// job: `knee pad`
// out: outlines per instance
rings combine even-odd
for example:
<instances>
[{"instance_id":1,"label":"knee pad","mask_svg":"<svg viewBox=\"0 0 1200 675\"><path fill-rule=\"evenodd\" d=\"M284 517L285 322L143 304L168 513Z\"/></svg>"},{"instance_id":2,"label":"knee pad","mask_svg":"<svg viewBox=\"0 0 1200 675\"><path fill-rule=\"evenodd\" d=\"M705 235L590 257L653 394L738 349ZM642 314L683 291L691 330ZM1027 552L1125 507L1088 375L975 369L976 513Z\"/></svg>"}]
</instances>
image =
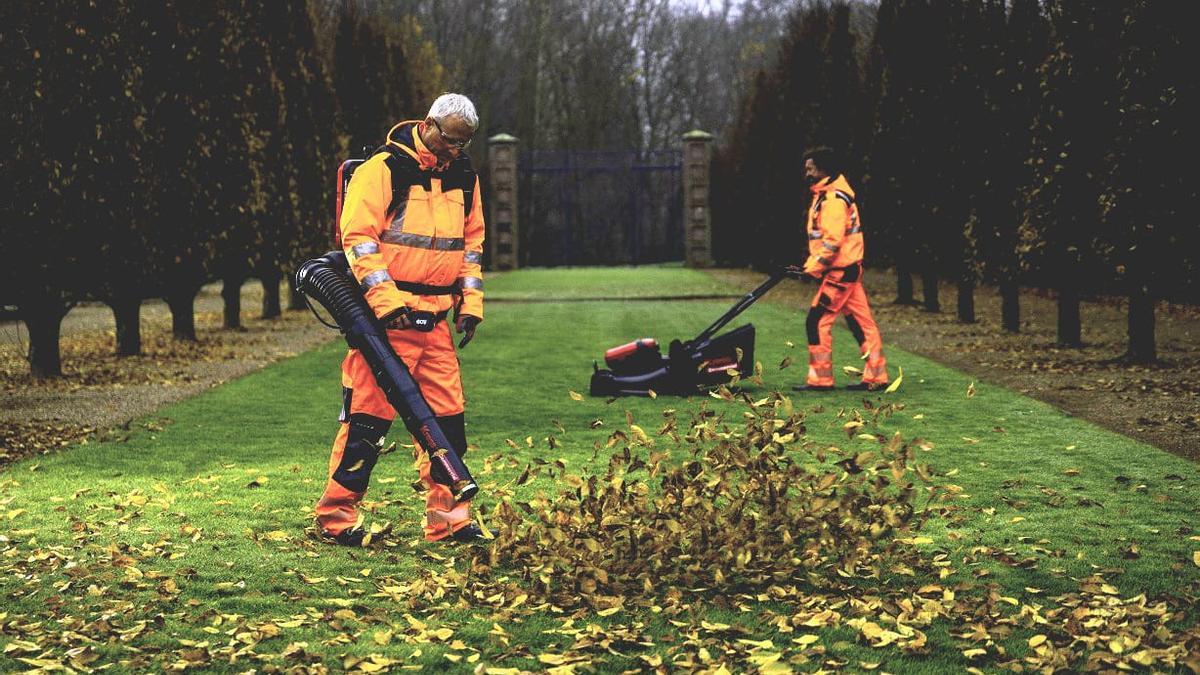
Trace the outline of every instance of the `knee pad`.
<instances>
[{"instance_id":1,"label":"knee pad","mask_svg":"<svg viewBox=\"0 0 1200 675\"><path fill-rule=\"evenodd\" d=\"M350 414L348 436L341 460L333 475L333 479L348 490L360 493L366 491L371 473L378 459L382 439L390 428L392 422L362 413Z\"/></svg>"},{"instance_id":2,"label":"knee pad","mask_svg":"<svg viewBox=\"0 0 1200 675\"><path fill-rule=\"evenodd\" d=\"M467 443L465 431L465 416L462 412L458 414L447 416L440 416L436 418L439 425L446 437L460 457L466 453L467 449Z\"/></svg>"},{"instance_id":3,"label":"knee pad","mask_svg":"<svg viewBox=\"0 0 1200 675\"><path fill-rule=\"evenodd\" d=\"M456 453L462 458L467 453L467 442L465 432L465 416L462 412L455 415L436 417L438 425ZM430 467L430 473L435 482L443 484L449 484L449 477L445 473L443 468L437 463L432 463Z\"/></svg>"},{"instance_id":4,"label":"knee pad","mask_svg":"<svg viewBox=\"0 0 1200 675\"><path fill-rule=\"evenodd\" d=\"M807 315L806 324L807 339L809 345L820 345L819 324L822 316L829 312L822 307L818 306L810 309Z\"/></svg>"},{"instance_id":5,"label":"knee pad","mask_svg":"<svg viewBox=\"0 0 1200 675\"><path fill-rule=\"evenodd\" d=\"M845 320L848 327L853 336L859 345L862 345L865 341L865 334L859 322L852 315L846 315Z\"/></svg>"}]
</instances>

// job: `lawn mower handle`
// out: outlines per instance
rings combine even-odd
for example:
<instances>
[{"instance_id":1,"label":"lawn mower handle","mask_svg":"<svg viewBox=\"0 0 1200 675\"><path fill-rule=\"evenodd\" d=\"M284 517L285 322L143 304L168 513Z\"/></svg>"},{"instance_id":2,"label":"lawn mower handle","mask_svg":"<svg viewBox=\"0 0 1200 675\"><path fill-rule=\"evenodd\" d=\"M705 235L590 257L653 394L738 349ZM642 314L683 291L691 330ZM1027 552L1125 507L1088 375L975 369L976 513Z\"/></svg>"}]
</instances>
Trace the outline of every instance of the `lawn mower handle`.
<instances>
[{"instance_id":1,"label":"lawn mower handle","mask_svg":"<svg viewBox=\"0 0 1200 675\"><path fill-rule=\"evenodd\" d=\"M772 272L770 277L756 288L745 295L724 314L687 344L692 345L700 344L707 340L733 319L748 308L780 282L791 275L785 267Z\"/></svg>"}]
</instances>

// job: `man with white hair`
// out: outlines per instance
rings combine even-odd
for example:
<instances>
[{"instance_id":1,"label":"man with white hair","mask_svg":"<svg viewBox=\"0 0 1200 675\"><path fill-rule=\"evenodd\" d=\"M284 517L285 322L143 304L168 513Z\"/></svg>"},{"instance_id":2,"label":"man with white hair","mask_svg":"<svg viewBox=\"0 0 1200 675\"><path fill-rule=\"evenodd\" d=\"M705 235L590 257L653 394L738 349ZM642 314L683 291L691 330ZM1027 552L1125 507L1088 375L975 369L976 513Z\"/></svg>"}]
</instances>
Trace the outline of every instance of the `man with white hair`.
<instances>
[{"instance_id":1,"label":"man with white hair","mask_svg":"<svg viewBox=\"0 0 1200 675\"><path fill-rule=\"evenodd\" d=\"M340 244L373 312L388 328L389 342L408 367L437 418L440 427L460 457L467 452L463 395L457 356L446 318L452 314L464 348L483 319L482 259L485 228L478 180L465 151L479 124L474 104L464 95L449 93L437 97L424 120L402 121L389 131L385 145L354 171L345 196L339 224ZM315 509L318 529L329 541L352 546L363 545L366 534L359 509L385 436L396 416L360 352L351 348L342 365L343 403L339 431L334 441L325 490ZM469 502L457 502L448 487L448 480L416 444L420 459L420 478L427 490L424 532L426 540L475 541L485 535L470 519Z\"/></svg>"}]
</instances>

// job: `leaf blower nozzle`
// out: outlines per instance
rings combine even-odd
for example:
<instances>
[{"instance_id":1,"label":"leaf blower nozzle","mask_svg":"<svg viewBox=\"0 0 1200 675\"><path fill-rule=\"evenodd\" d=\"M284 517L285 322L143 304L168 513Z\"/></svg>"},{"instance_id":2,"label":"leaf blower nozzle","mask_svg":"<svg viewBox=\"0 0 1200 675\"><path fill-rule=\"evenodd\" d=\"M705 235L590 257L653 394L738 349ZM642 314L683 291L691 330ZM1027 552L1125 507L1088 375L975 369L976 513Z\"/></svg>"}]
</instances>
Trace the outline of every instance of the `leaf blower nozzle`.
<instances>
[{"instance_id":1,"label":"leaf blower nozzle","mask_svg":"<svg viewBox=\"0 0 1200 675\"><path fill-rule=\"evenodd\" d=\"M469 501L478 493L478 486L460 457L438 424L436 417L404 362L395 352L387 338L386 329L376 318L350 273L345 253L333 251L305 262L298 269L295 276L297 290L315 300L327 310L339 327L350 347L362 353L387 400L404 422L405 426L428 455L432 464L431 475L434 481L448 487L457 502Z\"/></svg>"}]
</instances>

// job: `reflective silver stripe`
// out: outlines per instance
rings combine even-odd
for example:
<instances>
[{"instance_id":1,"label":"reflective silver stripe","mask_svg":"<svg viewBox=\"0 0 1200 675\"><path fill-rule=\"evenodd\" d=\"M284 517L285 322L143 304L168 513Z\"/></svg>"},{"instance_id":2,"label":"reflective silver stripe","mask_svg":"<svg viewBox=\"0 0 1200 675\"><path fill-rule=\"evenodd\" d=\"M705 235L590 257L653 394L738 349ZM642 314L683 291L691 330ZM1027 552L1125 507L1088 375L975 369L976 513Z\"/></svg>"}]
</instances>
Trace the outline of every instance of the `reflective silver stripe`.
<instances>
[{"instance_id":1,"label":"reflective silver stripe","mask_svg":"<svg viewBox=\"0 0 1200 675\"><path fill-rule=\"evenodd\" d=\"M464 252L463 262L473 264L481 264L483 256L482 252L470 251Z\"/></svg>"},{"instance_id":2,"label":"reflective silver stripe","mask_svg":"<svg viewBox=\"0 0 1200 675\"><path fill-rule=\"evenodd\" d=\"M807 237L811 240L817 240L822 238L820 231L810 231Z\"/></svg>"},{"instance_id":3,"label":"reflective silver stripe","mask_svg":"<svg viewBox=\"0 0 1200 675\"><path fill-rule=\"evenodd\" d=\"M376 242L365 242L351 247L350 252L352 258L356 259L368 255L377 253L380 251L379 246Z\"/></svg>"},{"instance_id":4,"label":"reflective silver stripe","mask_svg":"<svg viewBox=\"0 0 1200 675\"><path fill-rule=\"evenodd\" d=\"M421 249L447 251L463 250L466 242L461 238L437 238L429 236L388 230L383 233L381 240L386 243Z\"/></svg>"},{"instance_id":5,"label":"reflective silver stripe","mask_svg":"<svg viewBox=\"0 0 1200 675\"><path fill-rule=\"evenodd\" d=\"M834 190L835 196L841 199L849 206L853 206L853 199L850 195L839 190Z\"/></svg>"},{"instance_id":6,"label":"reflective silver stripe","mask_svg":"<svg viewBox=\"0 0 1200 675\"><path fill-rule=\"evenodd\" d=\"M483 286L483 281L481 278L473 277L459 277L458 282L459 286L464 289L477 289L482 290Z\"/></svg>"},{"instance_id":7,"label":"reflective silver stripe","mask_svg":"<svg viewBox=\"0 0 1200 675\"><path fill-rule=\"evenodd\" d=\"M846 231L846 234L853 234L861 232L861 226L857 225L850 228Z\"/></svg>"},{"instance_id":8,"label":"reflective silver stripe","mask_svg":"<svg viewBox=\"0 0 1200 675\"><path fill-rule=\"evenodd\" d=\"M368 289L377 285L385 283L392 283L392 279L386 270L378 270L365 276L362 281L362 285L364 289Z\"/></svg>"},{"instance_id":9,"label":"reflective silver stripe","mask_svg":"<svg viewBox=\"0 0 1200 675\"><path fill-rule=\"evenodd\" d=\"M827 242L823 242L823 247L828 250L837 253L840 249L840 245L833 245Z\"/></svg>"}]
</instances>

